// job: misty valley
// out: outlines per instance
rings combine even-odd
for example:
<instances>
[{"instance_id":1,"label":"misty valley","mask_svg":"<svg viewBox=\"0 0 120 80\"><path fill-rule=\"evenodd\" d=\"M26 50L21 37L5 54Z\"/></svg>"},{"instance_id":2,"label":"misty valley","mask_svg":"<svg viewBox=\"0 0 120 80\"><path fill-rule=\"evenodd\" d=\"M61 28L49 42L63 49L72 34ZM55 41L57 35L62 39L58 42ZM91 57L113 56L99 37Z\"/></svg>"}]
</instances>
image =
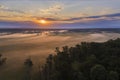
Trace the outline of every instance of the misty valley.
<instances>
[{"instance_id":1,"label":"misty valley","mask_svg":"<svg viewBox=\"0 0 120 80\"><path fill-rule=\"evenodd\" d=\"M120 80L120 0L0 0L0 80Z\"/></svg>"},{"instance_id":2,"label":"misty valley","mask_svg":"<svg viewBox=\"0 0 120 80\"><path fill-rule=\"evenodd\" d=\"M57 74L57 73L53 71L55 74L51 73L51 72L49 74L44 72L45 73L40 74L39 72L43 66L43 69L46 69L44 65L47 65L46 61L51 54L53 55L57 55L59 57L58 53L59 54L65 53L64 50L63 46L73 47L77 44L85 46L85 44L81 44L81 42L85 42L92 43L90 42L102 43L112 39L114 40L118 38L120 38L120 32L119 34L120 29L85 29L87 30L81 29L69 29L71 30L61 29L46 30L38 29L4 29L0 31L0 51L1 57L0 55L0 60L2 60L0 67L0 80L65 80L67 79L68 80L67 73L66 72L66 76L60 74L58 78L57 77L59 75L54 75ZM86 63L82 62L80 62L76 60L74 61L73 59L73 63L69 63L72 65L74 64L75 70L72 70L75 71L79 67L76 65L83 66L81 65ZM59 65L65 65L70 62L64 63L65 62L61 60L61 62L57 62L59 63L53 66ZM25 65L25 61L28 66L32 65L30 71L29 73L28 67L27 70L25 66ZM88 79L82 79L82 80L90 80L89 79L85 72L84 75L85 74L84 76L87 76ZM60 52L59 49L56 53L56 48L58 47L60 48ZM96 56L93 51L93 53L89 56ZM79 54L81 52L72 52L75 54ZM74 80L75 78L71 77L73 78L68 77L70 78L69 80ZM65 66L62 67L66 69L68 68ZM102 55L103 52L102 52L98 55ZM64 77L59 78L60 76L64 76ZM98 64L98 62L97 62L93 64ZM83 52L84 54L88 52ZM82 75L84 73L80 74L78 75ZM80 78L76 80L81 80ZM115 45L117 46L118 45L119 47L119 44ZM87 66L90 63L86 64ZM42 78L39 77L42 75ZM53 78L49 77L52 76L53 76ZM75 73L76 75L77 77L77 73ZM71 75L73 74L69 74L69 76ZM93 48L96 49L97 47ZM87 51L86 48L85 51ZM65 55L62 56L65 57ZM71 56L74 57L74 56L75 55ZM60 69L61 71L62 69L62 68ZM46 77L43 76L47 75L46 76ZM52 79L55 78L56 77L56 79ZM59 74L59 69L58 71ZM48 78L50 79L45 79ZM97 79L92 79L95 80Z\"/></svg>"}]
</instances>

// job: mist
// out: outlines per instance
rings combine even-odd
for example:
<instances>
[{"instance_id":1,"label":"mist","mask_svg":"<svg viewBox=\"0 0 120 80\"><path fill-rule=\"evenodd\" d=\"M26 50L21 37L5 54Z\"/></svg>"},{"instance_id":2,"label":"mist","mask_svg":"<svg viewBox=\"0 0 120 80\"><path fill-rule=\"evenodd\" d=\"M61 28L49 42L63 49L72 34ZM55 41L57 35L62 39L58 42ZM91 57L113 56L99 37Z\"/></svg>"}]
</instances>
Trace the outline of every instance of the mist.
<instances>
[{"instance_id":1,"label":"mist","mask_svg":"<svg viewBox=\"0 0 120 80\"><path fill-rule=\"evenodd\" d=\"M9 34L9 35L5 33L1 33L0 38L0 53L7 58L7 62L1 69L0 75L2 75L2 79L6 79L10 77L12 78L17 78L15 77L18 74L17 71L22 69L23 67L24 60L29 57L33 60L34 66L34 67L38 67L38 65L40 65L44 64L45 60L46 57L50 54L55 54L55 48L58 47L66 46L66 45L70 47L75 45L76 44L80 44L82 42L86 42L84 41L91 42L102 42L106 41L110 39L113 39L120 38L120 34L119 33L111 32L104 32L106 31L98 32L74 32L66 30L60 30L54 31L55 30L51 31L42 31L38 33L17 33ZM6 73L9 76L6 78ZM14 75L14 77L13 77L12 76ZM12 72L13 74L11 74Z\"/></svg>"}]
</instances>

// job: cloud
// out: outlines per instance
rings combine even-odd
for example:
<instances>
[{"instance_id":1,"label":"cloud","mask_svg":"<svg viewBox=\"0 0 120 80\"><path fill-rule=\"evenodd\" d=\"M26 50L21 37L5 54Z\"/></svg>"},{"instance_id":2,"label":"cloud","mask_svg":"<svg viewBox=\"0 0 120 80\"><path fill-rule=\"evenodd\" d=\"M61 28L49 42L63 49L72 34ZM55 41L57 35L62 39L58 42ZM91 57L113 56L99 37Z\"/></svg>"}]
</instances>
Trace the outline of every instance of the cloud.
<instances>
[{"instance_id":1,"label":"cloud","mask_svg":"<svg viewBox=\"0 0 120 80\"><path fill-rule=\"evenodd\" d=\"M0 10L5 12L9 12L22 13L26 13L23 11L12 9L7 8L3 6L0 6Z\"/></svg>"},{"instance_id":2,"label":"cloud","mask_svg":"<svg viewBox=\"0 0 120 80\"><path fill-rule=\"evenodd\" d=\"M24 20L30 20L30 21L36 18L37 20L38 18L38 20L42 18L43 20L43 18L51 21L52 19L52 21L56 21L56 19L52 18L50 18L47 16L50 14L55 15L57 15L57 12L60 12L63 8L63 6L59 4L56 4L51 6L46 9L41 9L39 13L40 13L40 14L36 16L33 14L20 10L8 8L6 6L0 5L0 17L1 19L0 20L6 20L4 19L9 20L16 20L14 21L19 20L21 20L19 21L23 20L24 17ZM44 18L44 15L47 17L49 18L46 18ZM41 15L41 17L37 17L40 15Z\"/></svg>"},{"instance_id":3,"label":"cloud","mask_svg":"<svg viewBox=\"0 0 120 80\"><path fill-rule=\"evenodd\" d=\"M0 5L0 12L5 13L14 13L25 14L25 12L20 10L12 9L11 9L6 6L2 5Z\"/></svg>"},{"instance_id":4,"label":"cloud","mask_svg":"<svg viewBox=\"0 0 120 80\"><path fill-rule=\"evenodd\" d=\"M25 14L27 13L21 10L13 9L6 7L8 6L0 5L0 20L16 20L14 21L19 20L21 20L19 21L23 20L24 17L24 20L27 20L30 18L28 16L29 14ZM27 15L27 16L26 16L26 15ZM28 19L27 19L27 18L28 18Z\"/></svg>"},{"instance_id":5,"label":"cloud","mask_svg":"<svg viewBox=\"0 0 120 80\"><path fill-rule=\"evenodd\" d=\"M99 12L98 10L99 15L103 15L111 13L116 13L116 11L112 8L108 7L104 7L106 8L102 8Z\"/></svg>"},{"instance_id":6,"label":"cloud","mask_svg":"<svg viewBox=\"0 0 120 80\"><path fill-rule=\"evenodd\" d=\"M78 25L83 24L88 24L92 23L95 24L100 23L105 24L107 21L107 23L112 21L116 21L114 22L119 21L120 21L120 13L115 13L113 14L102 15L96 16L80 17L75 17L63 19L61 18L48 17L44 18L46 17L35 17L36 20L44 19L50 21L54 24L57 25L55 24L60 24L58 25L62 24L63 25L64 24L65 25L69 24L68 25L72 24L70 25L75 24L73 25L78 24Z\"/></svg>"},{"instance_id":7,"label":"cloud","mask_svg":"<svg viewBox=\"0 0 120 80\"><path fill-rule=\"evenodd\" d=\"M35 14L36 15L32 14L30 16L30 13L22 11L23 10L19 10L11 9L10 7L10 9L3 5L0 5L0 20L10 20L15 21L13 20L17 21L15 20L22 21L32 21L36 20L45 19L49 21L52 21L55 25L56 23L58 24L77 23L88 23L93 21L93 22L97 21L110 20L120 20L120 13L111 14L101 15L98 14L98 16L91 16L86 14L88 13L79 13L80 16L78 17L77 15L77 17L73 14L75 16L71 17L70 16L68 17L64 17L62 16L61 18L61 15L57 16L55 16L56 13L61 12L64 8L65 7L61 4L55 4L45 9L40 9L40 14L41 14L40 16ZM86 8L89 10L92 8ZM41 15L43 14L47 15L45 16ZM109 10L108 8L107 10ZM49 15L50 13L50 17ZM104 13L104 10L103 11Z\"/></svg>"},{"instance_id":8,"label":"cloud","mask_svg":"<svg viewBox=\"0 0 120 80\"><path fill-rule=\"evenodd\" d=\"M51 6L47 9L41 9L40 12L44 14L50 14L58 12L62 10L63 10L63 6L58 4Z\"/></svg>"},{"instance_id":9,"label":"cloud","mask_svg":"<svg viewBox=\"0 0 120 80\"><path fill-rule=\"evenodd\" d=\"M0 9L3 8L2 4L1 6L0 4Z\"/></svg>"},{"instance_id":10,"label":"cloud","mask_svg":"<svg viewBox=\"0 0 120 80\"><path fill-rule=\"evenodd\" d=\"M61 20L64 21L70 21L73 22L71 21L76 22L81 22L90 21L103 20L115 20L120 19L120 13L114 13L116 14L112 14L102 15L96 16L82 17L77 17Z\"/></svg>"},{"instance_id":11,"label":"cloud","mask_svg":"<svg viewBox=\"0 0 120 80\"><path fill-rule=\"evenodd\" d=\"M0 10L2 9L6 9L8 8L3 5L0 5Z\"/></svg>"}]
</instances>

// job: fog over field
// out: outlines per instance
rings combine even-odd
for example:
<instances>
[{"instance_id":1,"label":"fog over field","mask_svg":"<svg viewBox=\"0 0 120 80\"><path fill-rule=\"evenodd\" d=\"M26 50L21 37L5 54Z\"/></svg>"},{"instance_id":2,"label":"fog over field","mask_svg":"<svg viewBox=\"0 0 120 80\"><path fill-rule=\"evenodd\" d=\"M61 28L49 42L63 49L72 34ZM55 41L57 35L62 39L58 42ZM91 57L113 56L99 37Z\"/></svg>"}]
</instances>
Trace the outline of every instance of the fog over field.
<instances>
[{"instance_id":1,"label":"fog over field","mask_svg":"<svg viewBox=\"0 0 120 80\"><path fill-rule=\"evenodd\" d=\"M39 33L17 33L9 34L9 35L4 33L0 33L0 52L3 56L7 58L6 64L1 67L0 70L0 76L1 74L0 80L7 80L9 77L9 80L13 80L20 77L21 76L17 76L19 73L16 72L19 70L23 71L22 70L23 66L24 68L24 62L26 58L31 57L31 58L33 61L35 69L37 69L38 65L42 65L45 60L45 59L48 55L49 54L55 54L55 48L57 47L61 47L66 45L70 46L74 46L76 44L84 41L91 42L91 41L98 42L103 42L109 40L109 39L113 39L120 38L120 34L119 33L111 32L104 32L106 31L98 32L75 32L64 30L59 30L57 31L43 31ZM6 76L7 74L7 78Z\"/></svg>"}]
</instances>

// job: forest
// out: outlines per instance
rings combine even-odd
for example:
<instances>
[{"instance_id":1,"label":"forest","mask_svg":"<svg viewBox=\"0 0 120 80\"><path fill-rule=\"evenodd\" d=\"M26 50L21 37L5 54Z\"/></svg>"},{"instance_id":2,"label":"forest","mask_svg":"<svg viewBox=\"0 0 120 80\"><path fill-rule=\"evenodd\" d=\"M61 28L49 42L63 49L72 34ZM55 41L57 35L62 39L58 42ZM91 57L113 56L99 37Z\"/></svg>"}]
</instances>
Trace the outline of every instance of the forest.
<instances>
[{"instance_id":1,"label":"forest","mask_svg":"<svg viewBox=\"0 0 120 80\"><path fill-rule=\"evenodd\" d=\"M100 43L98 42L81 42L80 44L76 44L74 47L64 46L63 45L62 49L58 47L57 46L55 50L56 54L51 54L46 58L46 62L41 66L39 66L38 72L36 75L38 76L34 79L34 78L32 75L32 68L34 65L31 58L26 59L24 63L24 65L26 68L26 75L23 80L116 80L120 80L120 38L113 40L112 39L105 42ZM0 66L4 65L5 62L7 62L5 58L1 55L0 56Z\"/></svg>"}]
</instances>

